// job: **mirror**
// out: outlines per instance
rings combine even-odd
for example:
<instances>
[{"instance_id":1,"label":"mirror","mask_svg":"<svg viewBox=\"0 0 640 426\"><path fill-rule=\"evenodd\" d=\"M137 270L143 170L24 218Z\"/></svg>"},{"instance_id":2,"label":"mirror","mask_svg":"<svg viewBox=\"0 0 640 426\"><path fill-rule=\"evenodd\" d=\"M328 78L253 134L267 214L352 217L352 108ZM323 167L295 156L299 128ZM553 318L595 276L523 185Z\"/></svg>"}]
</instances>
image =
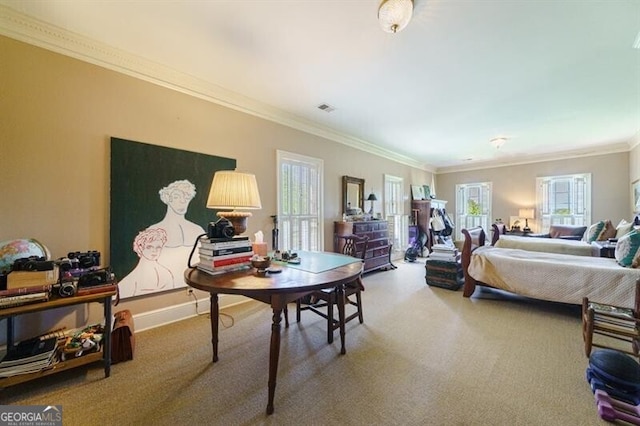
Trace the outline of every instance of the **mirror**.
<instances>
[{"instance_id":1,"label":"mirror","mask_svg":"<svg viewBox=\"0 0 640 426\"><path fill-rule=\"evenodd\" d=\"M343 213L348 214L354 214L348 211L349 209L360 208L361 212L364 211L364 179L347 176L343 176Z\"/></svg>"}]
</instances>

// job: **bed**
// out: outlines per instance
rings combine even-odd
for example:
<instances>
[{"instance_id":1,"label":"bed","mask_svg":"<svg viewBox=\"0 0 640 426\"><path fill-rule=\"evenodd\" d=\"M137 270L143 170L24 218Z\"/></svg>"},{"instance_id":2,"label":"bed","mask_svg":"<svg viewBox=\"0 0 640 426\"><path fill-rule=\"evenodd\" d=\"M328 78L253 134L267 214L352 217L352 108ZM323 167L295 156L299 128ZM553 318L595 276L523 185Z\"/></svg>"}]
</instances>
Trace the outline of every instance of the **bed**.
<instances>
[{"instance_id":1,"label":"bed","mask_svg":"<svg viewBox=\"0 0 640 426\"><path fill-rule=\"evenodd\" d=\"M640 279L640 269L621 267L614 259L522 250L514 248L504 248L485 245L486 237L483 228L462 229L465 240L463 246L461 259L465 280L463 293L464 297L470 297L474 292L477 285L484 285L528 297L544 300L580 305L584 296L601 303L633 308L636 279Z\"/></svg>"}]
</instances>

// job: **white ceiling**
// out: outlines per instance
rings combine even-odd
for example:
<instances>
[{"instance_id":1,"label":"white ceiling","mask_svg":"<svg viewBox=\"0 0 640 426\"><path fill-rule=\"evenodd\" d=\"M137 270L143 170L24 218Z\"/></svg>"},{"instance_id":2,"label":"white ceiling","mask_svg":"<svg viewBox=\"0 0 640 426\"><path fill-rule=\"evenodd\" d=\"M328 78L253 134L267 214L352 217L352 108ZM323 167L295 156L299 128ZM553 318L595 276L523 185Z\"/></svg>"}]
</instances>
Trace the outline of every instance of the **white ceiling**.
<instances>
[{"instance_id":1,"label":"white ceiling","mask_svg":"<svg viewBox=\"0 0 640 426\"><path fill-rule=\"evenodd\" d=\"M427 170L444 171L549 158L560 158L572 150L582 154L626 150L640 141L640 49L632 48L640 30L640 0L415 0L414 17L405 30L395 35L383 32L377 22L378 0L178 0L174 1L128 0L0 0L0 5L45 22L83 38L86 58L86 45L94 42L192 77L227 94L226 103L296 127L316 129L315 133L364 148L379 147L379 153L390 151ZM501 135L510 139L498 150L488 141ZM329 114L316 108L325 102L336 109ZM16 32L0 28L0 33L14 37Z\"/></svg>"}]
</instances>

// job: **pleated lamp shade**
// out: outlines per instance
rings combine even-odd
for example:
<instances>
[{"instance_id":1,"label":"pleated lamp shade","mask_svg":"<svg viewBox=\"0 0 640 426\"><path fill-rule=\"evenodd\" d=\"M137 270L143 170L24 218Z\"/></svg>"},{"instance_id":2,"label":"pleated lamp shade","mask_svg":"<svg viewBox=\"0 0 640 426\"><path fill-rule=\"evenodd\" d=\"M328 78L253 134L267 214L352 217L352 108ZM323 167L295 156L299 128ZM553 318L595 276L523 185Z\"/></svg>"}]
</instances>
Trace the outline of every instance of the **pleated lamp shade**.
<instances>
[{"instance_id":1,"label":"pleated lamp shade","mask_svg":"<svg viewBox=\"0 0 640 426\"><path fill-rule=\"evenodd\" d=\"M209 194L206 207L214 209L231 209L234 211L226 212L218 212L217 216L227 218L234 226L236 235L239 235L246 231L246 224L247 218L253 215L249 212L241 212L236 209L261 209L261 202L255 175L233 171L218 171L214 174Z\"/></svg>"}]
</instances>

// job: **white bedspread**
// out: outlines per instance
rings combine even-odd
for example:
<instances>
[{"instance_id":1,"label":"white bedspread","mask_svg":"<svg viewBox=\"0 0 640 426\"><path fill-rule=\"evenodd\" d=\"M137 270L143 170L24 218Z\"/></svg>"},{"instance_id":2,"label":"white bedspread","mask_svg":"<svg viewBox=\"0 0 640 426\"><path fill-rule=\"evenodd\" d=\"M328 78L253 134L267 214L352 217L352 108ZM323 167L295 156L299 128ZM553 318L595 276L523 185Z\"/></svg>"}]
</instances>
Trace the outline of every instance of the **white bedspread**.
<instances>
[{"instance_id":1,"label":"white bedspread","mask_svg":"<svg viewBox=\"0 0 640 426\"><path fill-rule=\"evenodd\" d=\"M626 268L617 264L615 259L527 251L523 250L484 246L476 249L472 254L468 272L474 279L497 288L532 298L581 305L583 296L597 302L633 308L636 279L640 278L640 269Z\"/></svg>"},{"instance_id":2,"label":"white bedspread","mask_svg":"<svg viewBox=\"0 0 640 426\"><path fill-rule=\"evenodd\" d=\"M567 254L582 256L591 256L593 251L591 244L583 241L579 241L555 238L524 237L505 235L501 235L498 241L496 242L495 247L508 248L514 248L532 251Z\"/></svg>"}]
</instances>

